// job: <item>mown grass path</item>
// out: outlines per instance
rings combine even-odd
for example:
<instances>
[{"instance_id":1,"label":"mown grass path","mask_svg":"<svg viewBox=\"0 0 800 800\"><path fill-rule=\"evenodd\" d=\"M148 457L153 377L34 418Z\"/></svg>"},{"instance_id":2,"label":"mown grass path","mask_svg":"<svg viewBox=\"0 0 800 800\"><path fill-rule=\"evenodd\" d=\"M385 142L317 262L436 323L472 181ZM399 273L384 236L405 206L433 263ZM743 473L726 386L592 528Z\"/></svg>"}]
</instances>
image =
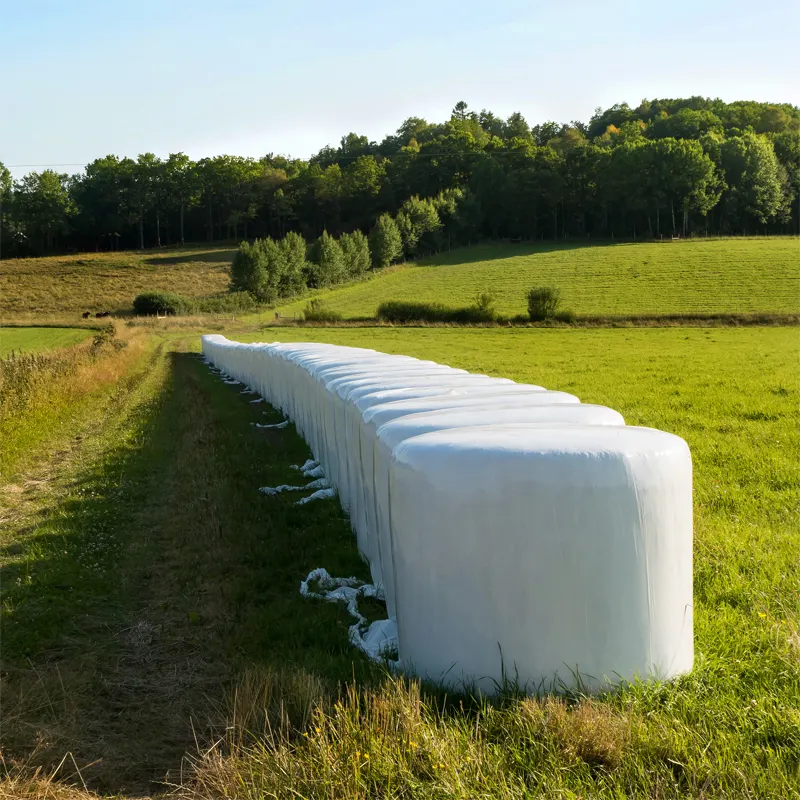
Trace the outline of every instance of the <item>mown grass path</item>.
<instances>
[{"instance_id":1,"label":"mown grass path","mask_svg":"<svg viewBox=\"0 0 800 800\"><path fill-rule=\"evenodd\" d=\"M353 548L348 526L334 502L296 509L292 497L264 498L256 491L260 485L286 482L298 474L288 467L307 458L307 447L294 435L270 436L256 432L250 423L275 417L214 378L190 351L191 343L178 339L151 349L147 362L120 384L110 404L84 418L53 463L32 466L3 489L3 527L0 556L3 601L2 704L0 743L5 759L53 769L69 751L88 786L107 792L131 794L164 790L164 779L177 780L183 757L203 741L236 668L261 664L283 669L302 668L342 681L371 668L356 658L347 643L348 617L332 606L319 608L299 597L298 584L311 568L323 564L342 574L366 573ZM78 780L71 757L58 776Z\"/></svg>"}]
</instances>

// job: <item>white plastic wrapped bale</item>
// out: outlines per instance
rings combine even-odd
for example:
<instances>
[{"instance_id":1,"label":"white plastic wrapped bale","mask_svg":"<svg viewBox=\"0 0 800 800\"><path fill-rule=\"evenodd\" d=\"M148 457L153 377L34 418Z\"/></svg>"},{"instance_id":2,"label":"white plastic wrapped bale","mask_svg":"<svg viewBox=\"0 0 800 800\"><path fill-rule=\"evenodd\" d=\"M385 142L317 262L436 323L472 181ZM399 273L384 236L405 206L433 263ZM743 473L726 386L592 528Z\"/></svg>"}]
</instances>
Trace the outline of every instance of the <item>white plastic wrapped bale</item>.
<instances>
[{"instance_id":1,"label":"white plastic wrapped bale","mask_svg":"<svg viewBox=\"0 0 800 800\"><path fill-rule=\"evenodd\" d=\"M389 471L393 449L404 440L427 433L458 428L519 424L534 424L625 425L622 414L608 407L590 404L568 403L546 405L512 403L504 406L502 396L495 405L461 408L440 409L435 411L402 416L377 428L374 449L374 468L375 528L370 540L373 546L369 553L373 583L383 588L390 618L395 618L395 591L392 558L390 512Z\"/></svg>"},{"instance_id":2,"label":"white plastic wrapped bale","mask_svg":"<svg viewBox=\"0 0 800 800\"><path fill-rule=\"evenodd\" d=\"M436 377L429 379L423 384L415 380L412 385L390 388L393 381L378 389L370 386L360 386L349 393L345 407L345 417L347 448L347 472L350 491L350 509L351 523L359 538L360 550L362 538L367 535L366 519L363 501L364 490L362 481L361 428L363 424L363 414L371 406L402 399L411 399L435 396L449 391L468 392L474 387L499 386L515 385L511 380L476 374L464 373L440 378Z\"/></svg>"},{"instance_id":3,"label":"white plastic wrapped bale","mask_svg":"<svg viewBox=\"0 0 800 800\"><path fill-rule=\"evenodd\" d=\"M365 529L370 537L376 535L378 523L376 515L376 496L377 484L374 463L376 431L381 425L403 416L439 410L480 407L496 407L501 404L507 407L543 404L579 403L579 399L573 395L561 392L547 392L541 387L530 385L512 384L508 385L482 385L457 387L443 394L408 400L400 400L371 406L363 412L360 433L361 481L365 518ZM379 572L372 576L375 580L382 577Z\"/></svg>"},{"instance_id":4,"label":"white plastic wrapped bale","mask_svg":"<svg viewBox=\"0 0 800 800\"><path fill-rule=\"evenodd\" d=\"M282 377L282 383L286 388L288 411L298 419L303 428L313 425L314 403L318 398L318 393L311 388L314 376L326 370L340 369L344 375L348 370L354 370L364 365L384 363L385 355L372 351L361 351L350 348L330 348L325 351L307 353L300 351L295 355L287 357Z\"/></svg>"},{"instance_id":5,"label":"white plastic wrapped bale","mask_svg":"<svg viewBox=\"0 0 800 800\"><path fill-rule=\"evenodd\" d=\"M465 428L425 434L402 441L394 448L390 470L392 542L400 658L404 668L450 685L468 683L490 694L509 676L530 690L580 686L592 690L622 680L674 677L691 669L693 660L692 584L692 473L689 449L682 439L661 431L637 427L565 425L546 429L539 425Z\"/></svg>"},{"instance_id":6,"label":"white plastic wrapped bale","mask_svg":"<svg viewBox=\"0 0 800 800\"><path fill-rule=\"evenodd\" d=\"M300 368L295 393L298 401L306 403L308 413L316 413L316 406L307 404L313 398L316 403L321 396L320 387L333 378L351 376L363 370L385 368L397 368L403 365L417 365L423 363L409 357L392 357L378 353L367 354L355 357L351 353L339 352L312 359L305 359L297 364Z\"/></svg>"},{"instance_id":7,"label":"white plastic wrapped bale","mask_svg":"<svg viewBox=\"0 0 800 800\"><path fill-rule=\"evenodd\" d=\"M463 370L454 370L448 366L433 364L423 364L404 367L385 367L374 370L365 370L351 376L337 378L326 383L327 396L323 395L325 414L322 424L326 438L324 448L331 462L331 480L337 486L343 507L349 511L350 497L347 467L346 416L345 411L348 393L358 388L372 388L376 389L403 386L423 385L435 381L444 381L456 374L467 375Z\"/></svg>"},{"instance_id":8,"label":"white plastic wrapped bale","mask_svg":"<svg viewBox=\"0 0 800 800\"><path fill-rule=\"evenodd\" d=\"M352 525L357 534L361 552L369 559L371 555L362 547L368 530L359 524L359 511L362 496L360 444L361 412L356 402L358 398L387 392L393 389L399 389L405 392L407 397L429 388L429 396L445 391L482 386L508 385L503 380L468 373L447 367L442 369L419 369L390 372L372 379L360 378L354 381L336 380L334 388L334 411L333 432L334 440L330 445L337 454L336 477L343 503L350 513Z\"/></svg>"},{"instance_id":9,"label":"white plastic wrapped bale","mask_svg":"<svg viewBox=\"0 0 800 800\"><path fill-rule=\"evenodd\" d=\"M331 445L334 439L332 428L333 422L332 397L326 387L337 379L350 380L361 376L377 374L382 371L401 371L405 369L422 369L429 368L429 364L406 357L391 357L380 354L378 358L366 357L353 360L348 354L340 354L333 358L326 359L310 364L306 364L305 374L300 377L295 393L304 406L301 411L308 429L314 432L310 444L319 454L319 458L328 474L334 479L336 467L335 452Z\"/></svg>"}]
</instances>

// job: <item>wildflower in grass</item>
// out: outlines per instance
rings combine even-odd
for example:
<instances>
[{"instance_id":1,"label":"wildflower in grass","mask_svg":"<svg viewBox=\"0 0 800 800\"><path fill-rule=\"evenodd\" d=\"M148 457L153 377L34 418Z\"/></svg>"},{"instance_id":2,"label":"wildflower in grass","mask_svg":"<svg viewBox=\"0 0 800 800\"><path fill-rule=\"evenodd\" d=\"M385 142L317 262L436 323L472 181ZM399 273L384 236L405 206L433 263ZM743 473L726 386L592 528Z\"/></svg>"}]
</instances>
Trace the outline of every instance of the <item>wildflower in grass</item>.
<instances>
[{"instance_id":1,"label":"wildflower in grass","mask_svg":"<svg viewBox=\"0 0 800 800\"><path fill-rule=\"evenodd\" d=\"M764 618L766 618L767 614L763 612L759 612L759 617Z\"/></svg>"}]
</instances>

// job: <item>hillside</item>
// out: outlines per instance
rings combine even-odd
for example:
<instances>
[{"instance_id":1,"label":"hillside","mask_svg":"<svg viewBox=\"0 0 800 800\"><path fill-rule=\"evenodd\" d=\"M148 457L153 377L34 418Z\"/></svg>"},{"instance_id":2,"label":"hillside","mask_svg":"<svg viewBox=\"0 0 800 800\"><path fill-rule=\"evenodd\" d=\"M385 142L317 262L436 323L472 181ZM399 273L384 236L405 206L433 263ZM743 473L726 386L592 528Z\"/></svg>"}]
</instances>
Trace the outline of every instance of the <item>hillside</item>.
<instances>
[{"instance_id":1,"label":"hillside","mask_svg":"<svg viewBox=\"0 0 800 800\"><path fill-rule=\"evenodd\" d=\"M552 285L561 289L565 307L579 314L647 314L689 312L797 312L800 308L800 239L793 237L695 240L657 244L488 244L458 249L416 264L400 265L372 274L367 280L301 297L276 309L283 316L302 313L309 296L319 296L346 318L373 317L379 303L388 300L436 301L453 307L469 305L477 293L488 290L495 295L497 308L504 315L524 314L526 290L537 285ZM85 254L29 259L12 259L0 261L0 319L33 321L44 316L78 320L83 311L129 313L134 296L143 291L171 291L193 299L225 296L234 249L196 246L189 248Z\"/></svg>"},{"instance_id":2,"label":"hillside","mask_svg":"<svg viewBox=\"0 0 800 800\"><path fill-rule=\"evenodd\" d=\"M23 316L50 315L78 316L85 311L129 312L134 296L143 291L170 291L189 297L206 297L226 292L229 280L229 265L234 253L233 249L205 246L191 248L91 253L30 259L12 259L0 261L0 318L11 319Z\"/></svg>"},{"instance_id":3,"label":"hillside","mask_svg":"<svg viewBox=\"0 0 800 800\"><path fill-rule=\"evenodd\" d=\"M395 300L440 302L452 307L469 305L477 293L487 290L495 294L497 310L506 315L525 314L527 289L541 284L559 287L565 307L579 314L649 314L691 312L796 312L800 307L800 241L796 237L693 240L660 243L583 245L568 244L518 245L490 244L455 250L416 265L394 267L364 282L317 294L347 318L372 317L381 301ZM299 314L305 306L305 298L279 307L281 315Z\"/></svg>"}]
</instances>

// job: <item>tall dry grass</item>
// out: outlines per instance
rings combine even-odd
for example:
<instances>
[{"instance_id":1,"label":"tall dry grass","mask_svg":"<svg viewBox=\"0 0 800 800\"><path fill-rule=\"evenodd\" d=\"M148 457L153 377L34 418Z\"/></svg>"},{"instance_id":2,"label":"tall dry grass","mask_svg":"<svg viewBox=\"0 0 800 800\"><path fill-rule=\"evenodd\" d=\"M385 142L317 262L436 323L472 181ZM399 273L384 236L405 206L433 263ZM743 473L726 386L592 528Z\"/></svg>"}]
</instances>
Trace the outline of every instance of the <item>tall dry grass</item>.
<instances>
[{"instance_id":1,"label":"tall dry grass","mask_svg":"<svg viewBox=\"0 0 800 800\"><path fill-rule=\"evenodd\" d=\"M615 768L632 745L634 720L588 697L569 704L564 698L519 698L496 704L476 701L473 708L456 707L423 694L417 682L388 677L380 686L370 689L347 686L339 696L328 694L317 678L299 671L278 672L250 671L228 697L226 728L216 743L191 760L183 783L174 793L187 800L210 800L214 798L338 798L415 797L520 798L536 788L537 779L519 767L523 762L561 762L565 767L579 760L596 770Z\"/></svg>"},{"instance_id":2,"label":"tall dry grass","mask_svg":"<svg viewBox=\"0 0 800 800\"><path fill-rule=\"evenodd\" d=\"M49 430L63 420L69 408L119 380L139 357L144 346L144 337L109 324L98 331L89 342L47 353L13 354L0 360L0 479L7 478L24 455L46 436Z\"/></svg>"}]
</instances>

